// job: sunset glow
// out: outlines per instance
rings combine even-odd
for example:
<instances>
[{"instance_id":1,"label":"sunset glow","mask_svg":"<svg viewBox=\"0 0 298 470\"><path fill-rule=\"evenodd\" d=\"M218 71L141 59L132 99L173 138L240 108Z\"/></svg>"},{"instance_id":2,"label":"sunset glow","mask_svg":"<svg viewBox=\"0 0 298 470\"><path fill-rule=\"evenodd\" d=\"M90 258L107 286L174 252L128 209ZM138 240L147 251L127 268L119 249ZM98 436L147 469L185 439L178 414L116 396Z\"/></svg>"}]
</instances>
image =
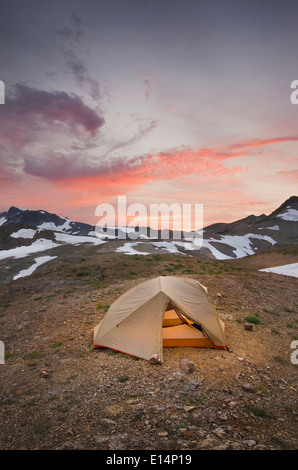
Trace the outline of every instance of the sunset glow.
<instances>
[{"instance_id":1,"label":"sunset glow","mask_svg":"<svg viewBox=\"0 0 298 470\"><path fill-rule=\"evenodd\" d=\"M208 2L164 2L157 8L145 2L84 2L75 0L70 7L54 1L57 9L31 2L28 6L20 3L20 10L31 10L39 20L35 25L22 21L22 13L15 17L13 8L4 6L0 21L1 80L5 83L5 104L0 106L0 173L1 191L0 212L13 205L23 208L42 209L88 223L96 224L95 208L102 203L116 204L117 195L126 195L129 204L204 204L204 224L234 220L251 214L268 213L297 191L298 107L290 102L290 84L297 76L297 65L294 60L298 33L294 17L280 5L270 3L271 16L267 15L268 2L252 2L235 9L233 1L217 3L215 8ZM15 41L11 42L11 27Z\"/></svg>"}]
</instances>

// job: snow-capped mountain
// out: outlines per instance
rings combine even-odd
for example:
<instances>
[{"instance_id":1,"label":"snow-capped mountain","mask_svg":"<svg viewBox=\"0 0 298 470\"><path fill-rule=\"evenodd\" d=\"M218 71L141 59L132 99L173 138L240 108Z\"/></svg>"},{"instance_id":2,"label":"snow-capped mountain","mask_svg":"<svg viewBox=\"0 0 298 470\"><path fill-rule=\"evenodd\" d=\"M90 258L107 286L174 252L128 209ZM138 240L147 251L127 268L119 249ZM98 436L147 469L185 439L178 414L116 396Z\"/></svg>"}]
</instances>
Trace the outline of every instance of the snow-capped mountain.
<instances>
[{"instance_id":1,"label":"snow-capped mountain","mask_svg":"<svg viewBox=\"0 0 298 470\"><path fill-rule=\"evenodd\" d=\"M197 239L172 240L152 241L148 240L146 244L142 241L127 242L122 246L117 248L117 251L128 254L149 254L153 251L149 249L150 245L155 249L159 249L173 253L180 253L189 254L193 256L203 255L220 260L238 258L252 255L261 250L267 250L273 247L279 247L292 245L298 243L298 197L294 196L286 201L277 209L268 216L264 214L259 216L251 215L243 219L230 223L218 223L205 227L203 231L203 240Z\"/></svg>"},{"instance_id":2,"label":"snow-capped mountain","mask_svg":"<svg viewBox=\"0 0 298 470\"><path fill-rule=\"evenodd\" d=\"M252 215L232 223L217 223L203 229L203 238L193 236L199 233L189 233L185 239L172 238L172 231L168 238L164 238L164 232L156 232L154 238L149 238L149 229L139 238L131 240L129 236L129 230L125 228L119 231L111 228L105 229L82 223L76 222L42 210L36 211L19 209L13 206L6 212L0 213L0 258L2 277L11 270L13 280L30 274L42 264L49 262L65 252L66 247L73 249L77 246L95 247L106 252L116 252L128 255L148 255L159 252L212 258L220 260L239 258L254 254L260 251L281 247L292 246L298 244L298 197L294 196L286 201L277 209L267 216L263 214L259 216ZM24 263L20 264L20 259L24 259Z\"/></svg>"},{"instance_id":3,"label":"snow-capped mountain","mask_svg":"<svg viewBox=\"0 0 298 470\"><path fill-rule=\"evenodd\" d=\"M63 218L55 214L40 210L23 210L13 206L6 212L0 213L0 226L5 226L13 224L22 224L42 230L50 230L60 232L76 234L85 236L95 229L91 225L71 221L67 218Z\"/></svg>"}]
</instances>

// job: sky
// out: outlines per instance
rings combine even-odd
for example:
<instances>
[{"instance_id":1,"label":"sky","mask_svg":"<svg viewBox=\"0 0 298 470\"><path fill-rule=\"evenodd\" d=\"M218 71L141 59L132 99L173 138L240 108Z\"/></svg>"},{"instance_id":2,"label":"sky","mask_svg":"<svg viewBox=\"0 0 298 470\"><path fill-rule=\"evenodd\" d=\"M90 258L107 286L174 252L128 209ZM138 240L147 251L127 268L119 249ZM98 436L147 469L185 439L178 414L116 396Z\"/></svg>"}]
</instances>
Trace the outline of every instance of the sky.
<instances>
[{"instance_id":1,"label":"sky","mask_svg":"<svg viewBox=\"0 0 298 470\"><path fill-rule=\"evenodd\" d=\"M179 0L50 0L2 0L0 8L0 78L5 84L5 104L0 105L0 212L13 205L22 208L47 210L77 221L96 223L95 209L100 203L116 204L118 196L125 195L129 204L204 204L204 226L217 222L229 222L252 214L270 213L292 195L297 195L298 167L298 106L291 103L291 82L298 79L298 44L297 7L294 1Z\"/></svg>"}]
</instances>

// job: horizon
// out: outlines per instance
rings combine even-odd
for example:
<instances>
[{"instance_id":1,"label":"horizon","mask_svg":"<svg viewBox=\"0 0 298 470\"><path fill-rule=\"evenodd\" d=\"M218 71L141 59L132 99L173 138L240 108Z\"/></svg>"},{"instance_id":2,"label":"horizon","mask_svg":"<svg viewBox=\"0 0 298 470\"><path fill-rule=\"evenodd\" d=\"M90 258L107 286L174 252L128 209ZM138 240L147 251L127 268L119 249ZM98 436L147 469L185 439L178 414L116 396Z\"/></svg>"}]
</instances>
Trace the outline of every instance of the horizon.
<instances>
[{"instance_id":1,"label":"horizon","mask_svg":"<svg viewBox=\"0 0 298 470\"><path fill-rule=\"evenodd\" d=\"M264 213L257 214L251 213L246 216L239 219L232 220L231 222L222 221L218 221L207 225L203 224L203 226L196 228L192 228L188 230L183 230L186 231L192 232L197 231L201 231L210 226L214 224L227 224L242 220L248 217L252 216L259 217L263 215L266 217L270 216L272 212L274 212L291 199L296 198L298 199L297 195L290 196L280 204L268 214ZM1 213L7 213L10 209L14 208L23 212L28 211L47 212L47 213L59 216L60 218L69 220L70 222L79 223L87 223L80 220L71 219L67 216L63 216L55 212L46 211L42 208L38 209L32 209L28 208L26 209L11 205L8 209L0 212ZM114 229L121 228L127 228L129 225L122 225L118 223L114 225L106 225L106 228L110 228ZM156 227L152 227L151 225L130 225L130 227L136 227L149 229L156 230ZM167 230L179 232L179 231L183 231L182 229L170 227L166 227L160 228L159 226L158 230ZM89 224L95 227L105 227L105 225ZM163 223L161 217L158 218L158 223L161 224ZM127 217L128 222L133 219L132 215L131 218Z\"/></svg>"},{"instance_id":2,"label":"horizon","mask_svg":"<svg viewBox=\"0 0 298 470\"><path fill-rule=\"evenodd\" d=\"M60 214L67 214L68 219L96 225L95 208L102 203L116 205L117 195L126 194L128 204L204 204L204 227L216 223L229 223L255 213L271 213L297 189L298 167L297 106L291 102L291 84L297 77L296 45L298 41L298 31L293 11L296 3L276 4L266 0L261 4L255 0L246 5L232 0L220 2L164 0L157 6L141 0L124 2L113 0L107 4L78 0L62 5L58 1L44 2L14 0L1 6L0 31L1 82L5 84L5 104L0 104L0 172L1 191L0 212L5 211L12 199L18 206Z\"/></svg>"}]
</instances>

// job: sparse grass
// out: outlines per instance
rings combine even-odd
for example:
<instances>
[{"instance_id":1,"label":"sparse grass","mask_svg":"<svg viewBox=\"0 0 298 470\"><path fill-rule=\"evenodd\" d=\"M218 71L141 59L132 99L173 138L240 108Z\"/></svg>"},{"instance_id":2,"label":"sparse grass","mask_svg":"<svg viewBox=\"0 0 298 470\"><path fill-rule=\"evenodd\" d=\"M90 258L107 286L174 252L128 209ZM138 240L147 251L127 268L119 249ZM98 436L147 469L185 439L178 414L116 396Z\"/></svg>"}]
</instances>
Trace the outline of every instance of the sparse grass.
<instances>
[{"instance_id":1,"label":"sparse grass","mask_svg":"<svg viewBox=\"0 0 298 470\"><path fill-rule=\"evenodd\" d=\"M293 324L289 322L286 324L286 327L292 329L293 328Z\"/></svg>"},{"instance_id":2,"label":"sparse grass","mask_svg":"<svg viewBox=\"0 0 298 470\"><path fill-rule=\"evenodd\" d=\"M35 351L31 352L28 356L29 359L36 359L40 358L45 354L41 351Z\"/></svg>"},{"instance_id":3,"label":"sparse grass","mask_svg":"<svg viewBox=\"0 0 298 470\"><path fill-rule=\"evenodd\" d=\"M257 388L257 390L261 393L263 394L261 395L268 396L269 394L269 392L267 388L262 385L259 385Z\"/></svg>"},{"instance_id":4,"label":"sparse grass","mask_svg":"<svg viewBox=\"0 0 298 470\"><path fill-rule=\"evenodd\" d=\"M277 362L283 365L287 364L286 363L286 362L281 356L277 355L278 356L274 356L273 359Z\"/></svg>"},{"instance_id":5,"label":"sparse grass","mask_svg":"<svg viewBox=\"0 0 298 470\"><path fill-rule=\"evenodd\" d=\"M197 274L191 269L186 269L182 271L181 274Z\"/></svg>"},{"instance_id":6,"label":"sparse grass","mask_svg":"<svg viewBox=\"0 0 298 470\"><path fill-rule=\"evenodd\" d=\"M36 398L33 398L30 400L25 401L22 405L23 407L27 407L36 406L37 403Z\"/></svg>"},{"instance_id":7,"label":"sparse grass","mask_svg":"<svg viewBox=\"0 0 298 470\"><path fill-rule=\"evenodd\" d=\"M292 308L284 307L284 311L288 313L295 313L296 311L296 310Z\"/></svg>"},{"instance_id":8,"label":"sparse grass","mask_svg":"<svg viewBox=\"0 0 298 470\"><path fill-rule=\"evenodd\" d=\"M268 314L277 316L280 315L276 312L272 310L270 310L266 308L264 308L263 311L264 313L268 313Z\"/></svg>"},{"instance_id":9,"label":"sparse grass","mask_svg":"<svg viewBox=\"0 0 298 470\"><path fill-rule=\"evenodd\" d=\"M268 413L268 412L265 408L256 406L250 406L248 409L248 411L252 413L256 416L262 418L266 418L270 417L270 413Z\"/></svg>"},{"instance_id":10,"label":"sparse grass","mask_svg":"<svg viewBox=\"0 0 298 470\"><path fill-rule=\"evenodd\" d=\"M236 318L235 321L240 324L244 323L243 322L243 319L241 318Z\"/></svg>"},{"instance_id":11,"label":"sparse grass","mask_svg":"<svg viewBox=\"0 0 298 470\"><path fill-rule=\"evenodd\" d=\"M248 323L256 324L260 324L260 318L259 320L258 316L254 315L248 315L250 316L246 316L245 319Z\"/></svg>"},{"instance_id":12,"label":"sparse grass","mask_svg":"<svg viewBox=\"0 0 298 470\"><path fill-rule=\"evenodd\" d=\"M32 300L37 301L38 301L42 299L42 296L37 296Z\"/></svg>"},{"instance_id":13,"label":"sparse grass","mask_svg":"<svg viewBox=\"0 0 298 470\"><path fill-rule=\"evenodd\" d=\"M72 382L76 377L76 375L72 375L74 374L70 375L69 378L68 376L64 383L66 385Z\"/></svg>"},{"instance_id":14,"label":"sparse grass","mask_svg":"<svg viewBox=\"0 0 298 470\"><path fill-rule=\"evenodd\" d=\"M80 270L76 272L76 276L79 277L88 276L89 274L88 272L83 270Z\"/></svg>"},{"instance_id":15,"label":"sparse grass","mask_svg":"<svg viewBox=\"0 0 298 470\"><path fill-rule=\"evenodd\" d=\"M158 254L154 254L156 255L153 255L152 259L155 261L165 261L167 259L165 255Z\"/></svg>"},{"instance_id":16,"label":"sparse grass","mask_svg":"<svg viewBox=\"0 0 298 470\"><path fill-rule=\"evenodd\" d=\"M273 436L272 443L275 445L279 446L280 448L285 450L290 448L288 444L283 440L280 438L275 436L274 438Z\"/></svg>"},{"instance_id":17,"label":"sparse grass","mask_svg":"<svg viewBox=\"0 0 298 470\"><path fill-rule=\"evenodd\" d=\"M99 309L106 309L110 308L110 304L104 304L106 305L101 304L97 304L96 308Z\"/></svg>"},{"instance_id":18,"label":"sparse grass","mask_svg":"<svg viewBox=\"0 0 298 470\"><path fill-rule=\"evenodd\" d=\"M291 247L283 249L282 249L281 253L284 255L288 254L297 255L298 255L298 247Z\"/></svg>"},{"instance_id":19,"label":"sparse grass","mask_svg":"<svg viewBox=\"0 0 298 470\"><path fill-rule=\"evenodd\" d=\"M181 403L185 406L196 406L199 404L203 403L203 402L205 399L205 397L201 395L197 395L191 397L181 396Z\"/></svg>"},{"instance_id":20,"label":"sparse grass","mask_svg":"<svg viewBox=\"0 0 298 470\"><path fill-rule=\"evenodd\" d=\"M298 412L297 411L298 406L285 405L284 409L289 412L294 413Z\"/></svg>"},{"instance_id":21,"label":"sparse grass","mask_svg":"<svg viewBox=\"0 0 298 470\"><path fill-rule=\"evenodd\" d=\"M48 423L44 424L39 424L35 426L31 429L30 438L32 438L32 439L38 436L39 438L42 437L43 437L48 433L52 426Z\"/></svg>"},{"instance_id":22,"label":"sparse grass","mask_svg":"<svg viewBox=\"0 0 298 470\"><path fill-rule=\"evenodd\" d=\"M54 342L50 345L50 348L54 348L52 349L60 347L62 344L62 342L58 341Z\"/></svg>"},{"instance_id":23,"label":"sparse grass","mask_svg":"<svg viewBox=\"0 0 298 470\"><path fill-rule=\"evenodd\" d=\"M126 374L122 374L122 375L117 378L119 379L117 379L119 383L123 383L129 380L129 376Z\"/></svg>"},{"instance_id":24,"label":"sparse grass","mask_svg":"<svg viewBox=\"0 0 298 470\"><path fill-rule=\"evenodd\" d=\"M278 335L282 334L276 329L274 327L271 331L271 333Z\"/></svg>"}]
</instances>

